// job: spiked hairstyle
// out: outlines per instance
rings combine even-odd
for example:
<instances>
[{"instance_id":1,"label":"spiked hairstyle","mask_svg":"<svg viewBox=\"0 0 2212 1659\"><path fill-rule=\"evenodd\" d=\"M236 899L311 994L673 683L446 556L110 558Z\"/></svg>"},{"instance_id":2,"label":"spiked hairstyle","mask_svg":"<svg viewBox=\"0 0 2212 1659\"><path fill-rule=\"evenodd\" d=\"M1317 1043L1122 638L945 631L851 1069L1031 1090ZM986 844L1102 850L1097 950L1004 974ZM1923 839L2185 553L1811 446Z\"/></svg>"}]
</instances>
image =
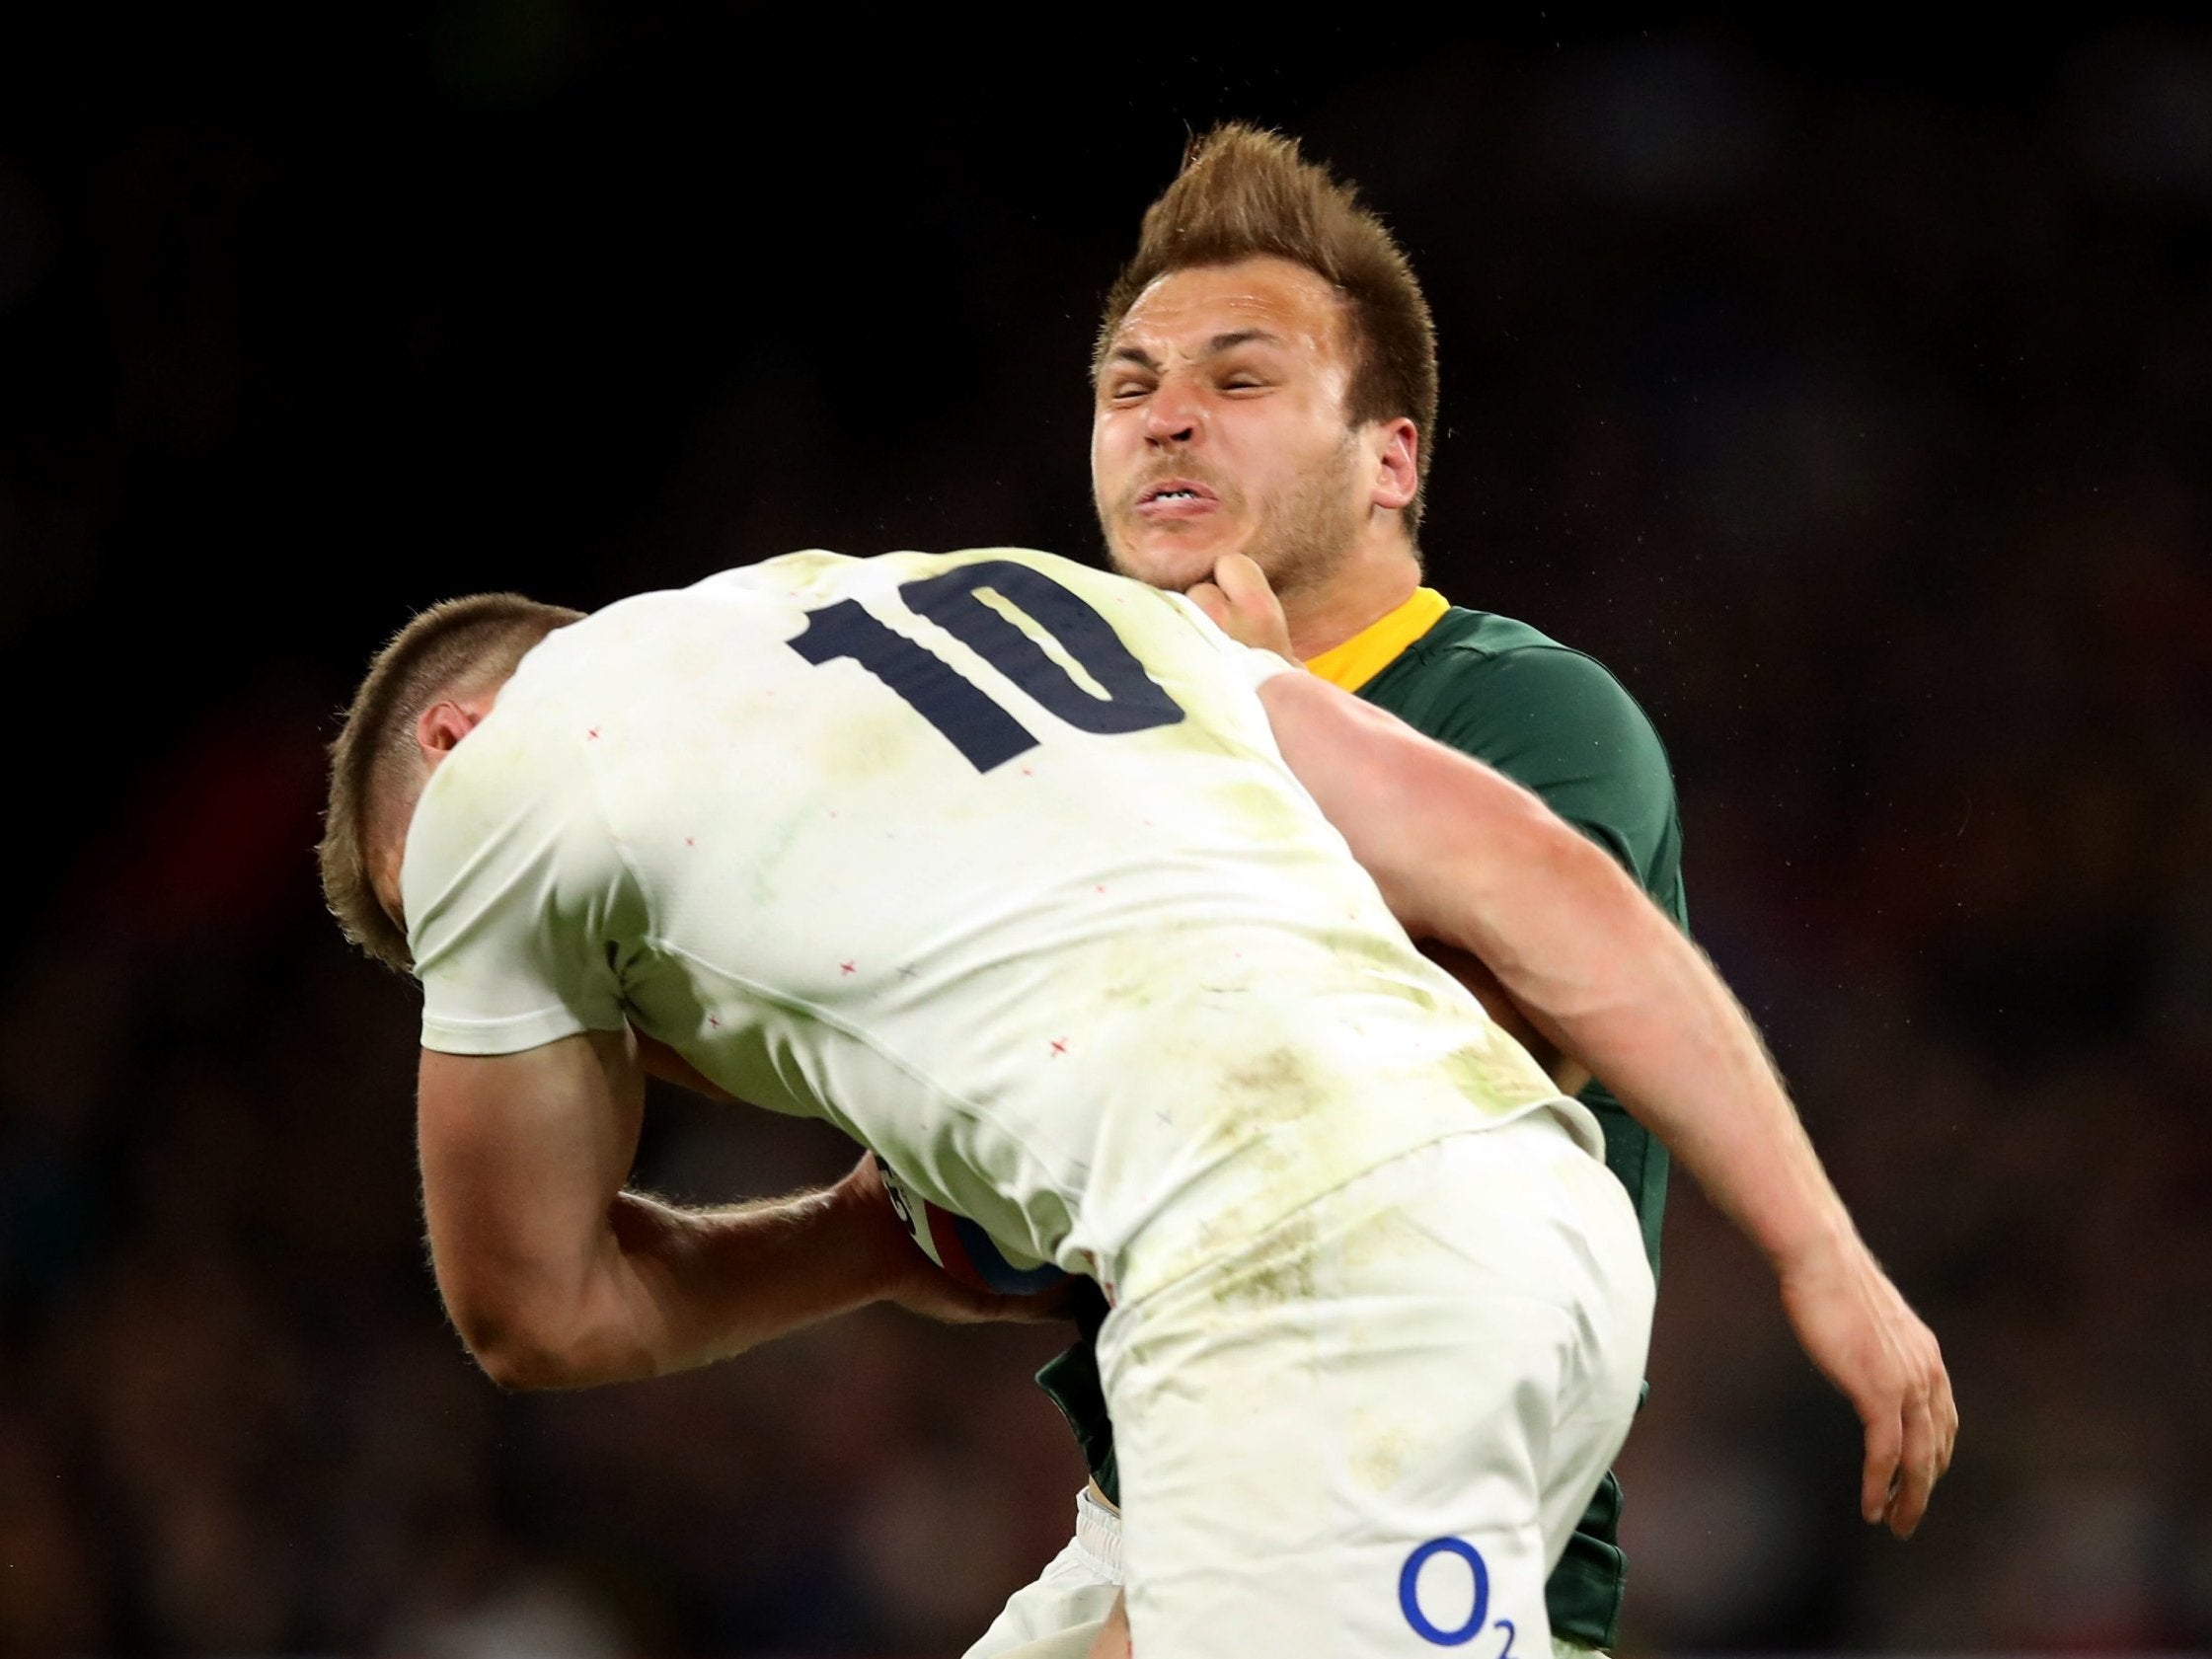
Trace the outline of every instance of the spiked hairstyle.
<instances>
[{"instance_id":1,"label":"spiked hairstyle","mask_svg":"<svg viewBox=\"0 0 2212 1659\"><path fill-rule=\"evenodd\" d=\"M1341 294L1355 356L1344 415L1352 425L1409 416L1419 430L1418 471L1425 484L1438 399L1435 334L1431 314L1406 257L1380 219L1360 203L1353 189L1303 158L1295 140L1233 121L1191 140L1179 176L1145 214L1138 249L1107 294L1094 354L1094 377L1102 370L1115 333L1140 294L1159 277L1178 270L1271 255L1307 267ZM1409 532L1417 526L1422 499L1418 493L1404 511Z\"/></svg>"}]
</instances>

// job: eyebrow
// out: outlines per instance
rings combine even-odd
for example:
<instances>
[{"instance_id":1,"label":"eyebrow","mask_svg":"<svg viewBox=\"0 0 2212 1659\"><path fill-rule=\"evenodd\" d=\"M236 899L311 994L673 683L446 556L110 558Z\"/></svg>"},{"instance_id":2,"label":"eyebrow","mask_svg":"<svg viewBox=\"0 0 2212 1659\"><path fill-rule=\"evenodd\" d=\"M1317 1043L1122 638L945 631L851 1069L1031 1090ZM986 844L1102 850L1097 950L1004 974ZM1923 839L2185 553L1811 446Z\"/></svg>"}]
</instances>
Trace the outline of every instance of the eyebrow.
<instances>
[{"instance_id":1,"label":"eyebrow","mask_svg":"<svg viewBox=\"0 0 2212 1659\"><path fill-rule=\"evenodd\" d=\"M1206 354L1213 355L1248 343L1282 344L1280 337L1269 331L1256 327L1215 335L1207 343Z\"/></svg>"},{"instance_id":2,"label":"eyebrow","mask_svg":"<svg viewBox=\"0 0 2212 1659\"><path fill-rule=\"evenodd\" d=\"M1206 341L1201 354L1209 357L1245 344L1256 343L1279 345L1283 343L1280 336L1257 327L1216 334ZM1158 360L1142 348L1134 345L1121 345L1106 353L1106 362L1130 362L1147 369L1158 370Z\"/></svg>"}]
</instances>

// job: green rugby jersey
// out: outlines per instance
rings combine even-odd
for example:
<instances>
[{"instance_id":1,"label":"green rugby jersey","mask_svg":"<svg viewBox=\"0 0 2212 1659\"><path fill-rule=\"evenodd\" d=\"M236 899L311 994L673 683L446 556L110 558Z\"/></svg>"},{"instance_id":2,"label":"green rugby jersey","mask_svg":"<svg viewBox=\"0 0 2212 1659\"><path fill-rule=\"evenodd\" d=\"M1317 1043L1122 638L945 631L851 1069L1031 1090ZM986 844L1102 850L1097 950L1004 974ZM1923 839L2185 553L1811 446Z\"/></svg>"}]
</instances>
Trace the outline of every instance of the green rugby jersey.
<instances>
[{"instance_id":1,"label":"green rugby jersey","mask_svg":"<svg viewBox=\"0 0 2212 1659\"><path fill-rule=\"evenodd\" d=\"M1426 588L1355 637L1307 663L1309 669L1490 766L1542 796L1555 812L1605 848L1678 924L1686 924L1676 798L1665 753L1647 716L1607 669L1516 620L1453 607ZM1608 1472L1546 1588L1553 1633L1594 1648L1616 1639L1626 1563L1617 1539L1622 1490ZM1104 1304L1094 1297L1081 1341L1040 1369L1037 1380L1067 1417L1101 1491L1119 1501L1112 1439L1092 1345ZM1593 1083L1580 1096L1604 1130L1608 1165L1625 1184L1640 1219L1647 1255L1656 1274L1669 1161L1667 1153L1601 1086Z\"/></svg>"}]
</instances>

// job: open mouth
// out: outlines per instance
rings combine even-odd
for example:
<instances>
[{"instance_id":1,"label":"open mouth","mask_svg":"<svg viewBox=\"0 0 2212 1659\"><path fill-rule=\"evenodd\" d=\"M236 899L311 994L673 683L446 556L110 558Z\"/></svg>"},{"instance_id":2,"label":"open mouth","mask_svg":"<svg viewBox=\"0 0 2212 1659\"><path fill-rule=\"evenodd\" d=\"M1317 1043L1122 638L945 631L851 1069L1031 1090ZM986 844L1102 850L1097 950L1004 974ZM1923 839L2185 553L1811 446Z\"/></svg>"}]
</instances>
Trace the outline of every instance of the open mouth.
<instances>
[{"instance_id":1,"label":"open mouth","mask_svg":"<svg viewBox=\"0 0 2212 1659\"><path fill-rule=\"evenodd\" d=\"M1218 503L1218 496L1210 488L1193 480L1183 479L1166 479L1148 485L1137 495L1135 504L1140 511L1149 509L1159 513L1198 509Z\"/></svg>"}]
</instances>

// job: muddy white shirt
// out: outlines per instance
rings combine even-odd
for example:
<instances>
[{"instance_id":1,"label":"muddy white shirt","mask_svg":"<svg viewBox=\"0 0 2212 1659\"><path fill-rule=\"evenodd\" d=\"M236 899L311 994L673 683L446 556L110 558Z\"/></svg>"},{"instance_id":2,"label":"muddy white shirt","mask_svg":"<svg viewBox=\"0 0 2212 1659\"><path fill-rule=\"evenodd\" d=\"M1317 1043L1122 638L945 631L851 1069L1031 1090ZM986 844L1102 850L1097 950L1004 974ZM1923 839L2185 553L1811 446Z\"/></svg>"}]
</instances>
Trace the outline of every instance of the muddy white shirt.
<instances>
[{"instance_id":1,"label":"muddy white shirt","mask_svg":"<svg viewBox=\"0 0 2212 1659\"><path fill-rule=\"evenodd\" d=\"M1401 1151L1548 1104L1580 1118L1468 993L1411 947L1370 879L1283 764L1254 688L1282 663L1229 641L1187 600L1031 551L985 550L945 556L798 554L612 606L546 639L427 784L409 832L401 886L425 1001L423 1046L452 1054L498 1055L625 1022L663 1041L742 1099L838 1123L929 1199L973 1218L1010 1248L1134 1292Z\"/></svg>"}]
</instances>

